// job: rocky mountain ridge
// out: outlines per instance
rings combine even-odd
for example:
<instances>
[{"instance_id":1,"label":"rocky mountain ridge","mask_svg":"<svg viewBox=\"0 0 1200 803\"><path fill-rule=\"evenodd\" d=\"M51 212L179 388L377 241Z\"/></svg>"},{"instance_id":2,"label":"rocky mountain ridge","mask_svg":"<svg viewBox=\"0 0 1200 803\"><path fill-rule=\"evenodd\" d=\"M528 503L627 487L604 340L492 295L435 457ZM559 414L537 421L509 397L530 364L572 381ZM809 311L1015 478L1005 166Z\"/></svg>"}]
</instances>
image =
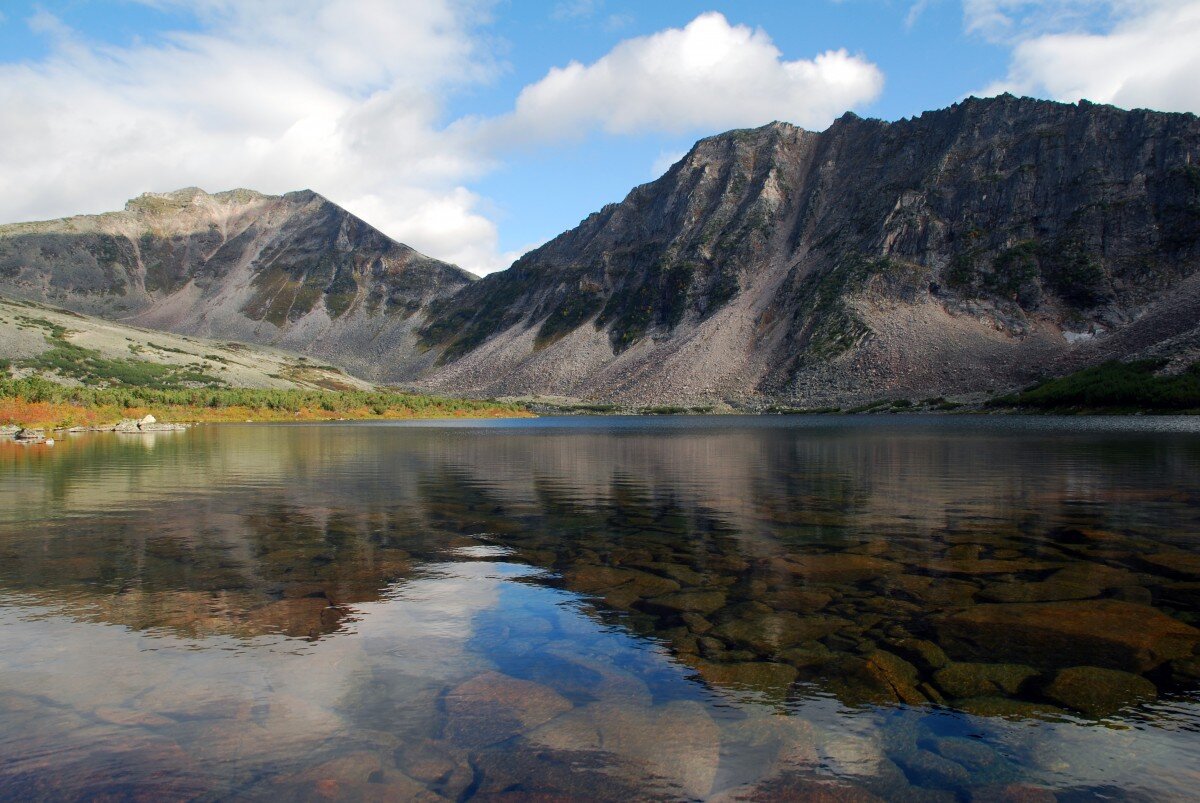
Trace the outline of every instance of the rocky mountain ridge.
<instances>
[{"instance_id":1,"label":"rocky mountain ridge","mask_svg":"<svg viewBox=\"0 0 1200 803\"><path fill-rule=\"evenodd\" d=\"M241 190L210 196L197 190L136 198L124 213L0 228L0 291L174 331L269 343L320 356L367 377L463 395L563 397L624 404L771 403L810 407L873 398L922 398L1001 391L1110 358L1167 357L1176 371L1200 354L1200 121L1196 116L1007 97L976 99L893 123L845 115L819 134L781 123L704 138L668 172L518 260L510 269L473 282L465 272L415 253L311 192L272 197Z\"/></svg>"},{"instance_id":2,"label":"rocky mountain ridge","mask_svg":"<svg viewBox=\"0 0 1200 803\"><path fill-rule=\"evenodd\" d=\"M170 193L147 193L128 202L122 212L0 227L0 292L140 326L193 335L277 346L338 362L363 377L384 379L388 371L406 376L419 370L422 360L412 333L429 301L467 286L475 276L396 242L315 192L303 191L273 196L242 189L210 194L194 187Z\"/></svg>"},{"instance_id":3,"label":"rocky mountain ridge","mask_svg":"<svg viewBox=\"0 0 1200 803\"><path fill-rule=\"evenodd\" d=\"M636 189L513 265L435 303L421 335L426 345L442 347L441 367L425 381L442 390L666 402L769 398L812 404L883 395L916 397L997 390L1107 357L1128 357L1159 348L1176 355L1186 343L1199 343L1195 270L1200 264L1200 123L1194 115L1122 110L1085 103L1072 105L1005 96L968 101L895 124L846 114L821 134L780 123L703 139L660 179Z\"/></svg>"}]
</instances>

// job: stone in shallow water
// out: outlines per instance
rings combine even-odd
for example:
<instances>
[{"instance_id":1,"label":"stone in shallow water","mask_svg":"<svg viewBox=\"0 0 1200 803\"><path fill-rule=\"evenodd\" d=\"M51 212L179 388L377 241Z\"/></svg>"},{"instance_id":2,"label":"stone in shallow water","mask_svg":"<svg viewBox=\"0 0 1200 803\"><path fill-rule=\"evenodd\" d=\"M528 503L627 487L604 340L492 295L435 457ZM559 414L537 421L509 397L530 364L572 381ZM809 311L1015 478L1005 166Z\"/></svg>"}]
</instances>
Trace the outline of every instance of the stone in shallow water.
<instances>
[{"instance_id":1,"label":"stone in shallow water","mask_svg":"<svg viewBox=\"0 0 1200 803\"><path fill-rule=\"evenodd\" d=\"M646 600L646 607L652 610L670 613L680 613L691 612L703 614L709 614L725 606L726 602L726 596L723 592L715 591L684 591Z\"/></svg>"},{"instance_id":2,"label":"stone in shallow water","mask_svg":"<svg viewBox=\"0 0 1200 803\"><path fill-rule=\"evenodd\" d=\"M825 686L847 705L906 703L919 706L928 702L927 698L917 690L916 685L918 674L916 668L897 656L882 650L876 650L864 657L844 656L822 667L822 674Z\"/></svg>"},{"instance_id":3,"label":"stone in shallow water","mask_svg":"<svg viewBox=\"0 0 1200 803\"><path fill-rule=\"evenodd\" d=\"M1036 582L1016 582L991 584L979 592L979 598L991 602L1044 602L1094 598L1101 595L1106 589L1121 587L1136 587L1137 577L1131 572L1094 563L1082 563L1069 566L1056 572L1044 580Z\"/></svg>"},{"instance_id":4,"label":"stone in shallow water","mask_svg":"<svg viewBox=\"0 0 1200 803\"><path fill-rule=\"evenodd\" d=\"M888 646L900 656L926 670L935 670L944 666L948 663L948 659L941 647L929 640L913 638L903 638L888 642Z\"/></svg>"},{"instance_id":5,"label":"stone in shallow water","mask_svg":"<svg viewBox=\"0 0 1200 803\"><path fill-rule=\"evenodd\" d=\"M1061 717L1065 712L1060 708L1047 704L1035 703L1003 697L987 696L962 699L955 701L955 707L959 710L972 715L988 717L1000 717L1012 719L1040 719Z\"/></svg>"},{"instance_id":6,"label":"stone in shallow water","mask_svg":"<svg viewBox=\"0 0 1200 803\"><path fill-rule=\"evenodd\" d=\"M1090 665L1144 672L1152 669L1169 660L1189 656L1200 642L1200 631L1151 607L1109 599L1047 603L980 605L939 618L936 625L942 644L950 655L960 659L987 662L1010 662L1052 668L1068 665Z\"/></svg>"},{"instance_id":7,"label":"stone in shallow water","mask_svg":"<svg viewBox=\"0 0 1200 803\"><path fill-rule=\"evenodd\" d=\"M885 799L850 781L816 777L812 774L795 772L785 772L756 784L751 784L727 790L711 798L714 803L731 803L735 801L747 801L751 803L774 803L778 801L805 801L809 803L881 803Z\"/></svg>"},{"instance_id":8,"label":"stone in shallow water","mask_svg":"<svg viewBox=\"0 0 1200 803\"><path fill-rule=\"evenodd\" d=\"M962 560L945 559L923 562L922 568L938 574L946 574L972 576L1011 574L1046 571L1063 567L1064 563L1034 560L966 559Z\"/></svg>"},{"instance_id":9,"label":"stone in shallow water","mask_svg":"<svg viewBox=\"0 0 1200 803\"><path fill-rule=\"evenodd\" d=\"M999 766L1002 762L1000 756L991 748L973 739L956 737L944 737L932 739L933 749L941 756L957 763L975 773L982 773L991 771Z\"/></svg>"},{"instance_id":10,"label":"stone in shallow water","mask_svg":"<svg viewBox=\"0 0 1200 803\"><path fill-rule=\"evenodd\" d=\"M657 788L653 779L645 778L642 766L622 764L609 754L574 750L555 750L539 745L518 745L480 751L471 756L476 775L474 787L469 794L458 798L479 801L497 801L553 803L572 801L617 801L678 799L678 793L668 796L665 788Z\"/></svg>"},{"instance_id":11,"label":"stone in shallow water","mask_svg":"<svg viewBox=\"0 0 1200 803\"><path fill-rule=\"evenodd\" d=\"M494 672L486 672L459 685L447 693L444 702L446 717L446 734L453 742L470 746L483 746L499 742L540 725L572 708L571 703L549 687Z\"/></svg>"},{"instance_id":12,"label":"stone in shallow water","mask_svg":"<svg viewBox=\"0 0 1200 803\"><path fill-rule=\"evenodd\" d=\"M885 592L898 591L926 605L963 605L971 603L978 589L975 585L959 580L939 579L917 575L900 575L887 578L883 587Z\"/></svg>"},{"instance_id":13,"label":"stone in shallow water","mask_svg":"<svg viewBox=\"0 0 1200 803\"><path fill-rule=\"evenodd\" d=\"M783 559L772 561L772 568L782 569L810 584L859 582L901 572L903 567L895 562L866 555L847 553L832 553L815 555L798 555Z\"/></svg>"},{"instance_id":14,"label":"stone in shallow water","mask_svg":"<svg viewBox=\"0 0 1200 803\"><path fill-rule=\"evenodd\" d=\"M827 592L808 589L801 587L792 587L771 592L764 596L763 601L773 609L793 611L804 613L814 613L826 607L833 599L832 595Z\"/></svg>"},{"instance_id":15,"label":"stone in shallow water","mask_svg":"<svg viewBox=\"0 0 1200 803\"><path fill-rule=\"evenodd\" d=\"M1050 700L1090 716L1101 717L1114 713L1127 705L1155 699L1157 695L1157 689L1153 683L1143 677L1122 671L1089 666L1079 666L1061 670L1043 689L1043 694Z\"/></svg>"},{"instance_id":16,"label":"stone in shallow water","mask_svg":"<svg viewBox=\"0 0 1200 803\"><path fill-rule=\"evenodd\" d=\"M582 565L563 572L563 579L571 589L587 593L593 593L619 587L624 591L631 591L637 596L657 596L679 590L679 584L673 580L643 571L598 565Z\"/></svg>"},{"instance_id":17,"label":"stone in shallow water","mask_svg":"<svg viewBox=\"0 0 1200 803\"><path fill-rule=\"evenodd\" d=\"M710 634L732 644L747 648L764 655L770 655L801 642L818 639L838 631L852 623L847 620L835 617L819 616L802 617L792 612L784 612L737 619L725 623L715 628Z\"/></svg>"},{"instance_id":18,"label":"stone in shallow water","mask_svg":"<svg viewBox=\"0 0 1200 803\"><path fill-rule=\"evenodd\" d=\"M1170 575L1177 575L1194 579L1200 579L1200 554L1179 550L1173 550L1138 556L1138 560L1152 570L1158 572Z\"/></svg>"},{"instance_id":19,"label":"stone in shallow water","mask_svg":"<svg viewBox=\"0 0 1200 803\"><path fill-rule=\"evenodd\" d=\"M917 786L930 786L936 788L949 788L964 789L970 785L972 778L970 771L960 764L929 750L918 749L905 755L896 757L896 761L901 767L910 781Z\"/></svg>"},{"instance_id":20,"label":"stone in shallow water","mask_svg":"<svg viewBox=\"0 0 1200 803\"><path fill-rule=\"evenodd\" d=\"M954 698L986 697L1000 694L1015 695L1023 683L1038 674L1038 670L1028 666L1012 664L995 664L962 662L950 664L934 673L934 681L945 695Z\"/></svg>"},{"instance_id":21,"label":"stone in shallow water","mask_svg":"<svg viewBox=\"0 0 1200 803\"><path fill-rule=\"evenodd\" d=\"M1013 783L1005 785L993 785L971 789L970 803L1055 803L1058 799L1056 795L1048 789L1026 784Z\"/></svg>"},{"instance_id":22,"label":"stone in shallow water","mask_svg":"<svg viewBox=\"0 0 1200 803\"><path fill-rule=\"evenodd\" d=\"M637 707L601 703L590 705L558 718L529 734L529 741L554 750L604 754L616 759L618 766L638 769L639 773L664 780L690 797L704 797L711 789L720 759L720 736L718 728L701 704L693 701L675 701L661 706ZM636 775L627 780L637 781Z\"/></svg>"},{"instance_id":23,"label":"stone in shallow water","mask_svg":"<svg viewBox=\"0 0 1200 803\"><path fill-rule=\"evenodd\" d=\"M693 658L687 661L707 683L720 689L757 691L770 697L784 697L799 674L795 667L785 664L763 661L741 661L725 663L718 663L697 658Z\"/></svg>"}]
</instances>

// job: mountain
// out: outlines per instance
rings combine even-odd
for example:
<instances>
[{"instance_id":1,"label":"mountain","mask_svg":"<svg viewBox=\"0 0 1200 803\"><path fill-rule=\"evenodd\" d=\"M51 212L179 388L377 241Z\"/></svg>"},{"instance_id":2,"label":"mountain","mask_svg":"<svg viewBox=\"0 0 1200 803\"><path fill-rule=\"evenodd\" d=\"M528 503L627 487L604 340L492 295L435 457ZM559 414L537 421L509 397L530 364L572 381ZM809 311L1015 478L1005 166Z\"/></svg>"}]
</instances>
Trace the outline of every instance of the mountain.
<instances>
[{"instance_id":1,"label":"mountain","mask_svg":"<svg viewBox=\"0 0 1200 803\"><path fill-rule=\"evenodd\" d=\"M415 332L429 303L469 285L475 277L459 268L425 256L385 235L316 193L307 190L274 197L243 189L213 194L190 188L164 194L147 193L128 202L122 212L0 227L0 292L142 327L221 339L272 345L339 363L360 376L382 380L412 376L434 358L416 348Z\"/></svg>"},{"instance_id":2,"label":"mountain","mask_svg":"<svg viewBox=\"0 0 1200 803\"><path fill-rule=\"evenodd\" d=\"M419 337L438 361L420 383L444 391L501 395L543 394L637 403L766 398L810 404L887 396L913 398L998 390L1102 360L1156 353L1193 360L1200 344L1200 121L1196 116L1005 97L966 100L950 108L891 123L846 114L821 134L778 123L703 139L669 171L499 272L432 302Z\"/></svg>"},{"instance_id":3,"label":"mountain","mask_svg":"<svg viewBox=\"0 0 1200 803\"><path fill-rule=\"evenodd\" d=\"M271 197L244 190L210 195L196 189L136 198L120 213L0 227L0 291L150 328L281 346L342 365L360 376L459 395L556 396L638 405L734 403L815 406L873 399L918 399L1006 390L1115 358L1167 358L1167 373L1200 359L1200 119L1193 115L1004 97L976 99L893 123L846 114L821 133L779 123L702 139L659 179L635 189L499 273L481 279L401 245L311 191Z\"/></svg>"}]
</instances>

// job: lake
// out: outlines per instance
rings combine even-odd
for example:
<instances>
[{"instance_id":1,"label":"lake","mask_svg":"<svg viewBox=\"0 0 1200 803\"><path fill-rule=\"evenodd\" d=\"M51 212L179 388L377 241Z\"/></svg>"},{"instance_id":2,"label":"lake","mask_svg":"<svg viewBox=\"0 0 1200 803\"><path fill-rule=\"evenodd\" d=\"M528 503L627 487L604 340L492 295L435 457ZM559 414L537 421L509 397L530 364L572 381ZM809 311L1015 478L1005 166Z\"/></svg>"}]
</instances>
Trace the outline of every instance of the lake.
<instances>
[{"instance_id":1,"label":"lake","mask_svg":"<svg viewBox=\"0 0 1200 803\"><path fill-rule=\"evenodd\" d=\"M667 799L980 800L1189 799L1200 782L1200 419L879 416L724 417L200 426L180 434L72 436L49 448L0 443L0 798L282 799Z\"/></svg>"}]
</instances>

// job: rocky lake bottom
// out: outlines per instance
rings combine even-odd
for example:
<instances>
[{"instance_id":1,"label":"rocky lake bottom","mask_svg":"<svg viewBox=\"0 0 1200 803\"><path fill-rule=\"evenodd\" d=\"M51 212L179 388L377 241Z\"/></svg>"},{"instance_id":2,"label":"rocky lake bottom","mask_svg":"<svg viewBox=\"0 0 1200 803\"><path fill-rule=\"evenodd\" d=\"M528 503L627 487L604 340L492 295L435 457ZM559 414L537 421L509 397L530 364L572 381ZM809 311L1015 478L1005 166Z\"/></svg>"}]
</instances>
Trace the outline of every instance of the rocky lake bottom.
<instances>
[{"instance_id":1,"label":"rocky lake bottom","mask_svg":"<svg viewBox=\"0 0 1200 803\"><path fill-rule=\"evenodd\" d=\"M0 799L829 800L1039 801L1192 799L1200 782L1200 419L1156 418L729 416L198 427L184 432L74 435L52 446L0 446Z\"/></svg>"}]
</instances>

